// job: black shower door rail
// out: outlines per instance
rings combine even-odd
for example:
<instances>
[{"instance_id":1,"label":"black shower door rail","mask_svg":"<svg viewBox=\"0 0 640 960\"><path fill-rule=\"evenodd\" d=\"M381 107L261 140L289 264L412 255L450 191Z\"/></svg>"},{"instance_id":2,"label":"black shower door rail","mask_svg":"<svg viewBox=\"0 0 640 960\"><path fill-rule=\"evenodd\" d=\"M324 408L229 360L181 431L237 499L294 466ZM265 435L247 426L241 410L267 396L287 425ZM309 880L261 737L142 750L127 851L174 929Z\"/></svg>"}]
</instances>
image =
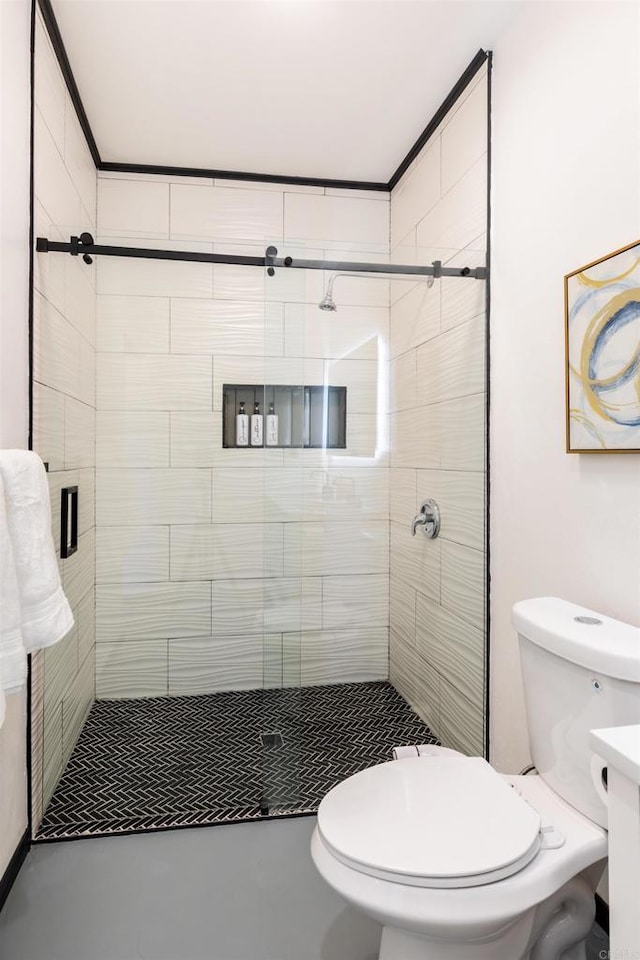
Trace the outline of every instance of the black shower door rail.
<instances>
[{"instance_id":1,"label":"black shower door rail","mask_svg":"<svg viewBox=\"0 0 640 960\"><path fill-rule=\"evenodd\" d=\"M183 251L96 244L91 234L85 232L77 236L72 236L69 242L52 241L40 236L36 241L36 251L43 253L67 253L73 256L81 255L85 263L91 263L94 255L102 256L242 265L266 268L269 275L273 276L276 268L320 270L331 272L341 272L434 277L456 277L482 280L488 277L487 267L447 267L437 260L427 265L388 264L331 260L310 260L288 256L279 258L276 246L267 246L264 256L253 256L209 253L202 251Z\"/></svg>"}]
</instances>

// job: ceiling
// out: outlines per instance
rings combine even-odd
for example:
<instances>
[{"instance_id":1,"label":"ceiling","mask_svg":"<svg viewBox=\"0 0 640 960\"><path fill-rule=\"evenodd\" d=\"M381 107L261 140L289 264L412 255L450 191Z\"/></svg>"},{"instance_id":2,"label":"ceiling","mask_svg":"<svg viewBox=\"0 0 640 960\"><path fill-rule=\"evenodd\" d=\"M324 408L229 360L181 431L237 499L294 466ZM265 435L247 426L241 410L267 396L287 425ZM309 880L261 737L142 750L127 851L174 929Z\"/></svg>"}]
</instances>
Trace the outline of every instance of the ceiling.
<instances>
[{"instance_id":1,"label":"ceiling","mask_svg":"<svg viewBox=\"0 0 640 960\"><path fill-rule=\"evenodd\" d=\"M488 50L520 5L516 0L478 0L53 0L52 4L80 94L103 161L188 167L319 178L386 182L480 47Z\"/></svg>"}]
</instances>

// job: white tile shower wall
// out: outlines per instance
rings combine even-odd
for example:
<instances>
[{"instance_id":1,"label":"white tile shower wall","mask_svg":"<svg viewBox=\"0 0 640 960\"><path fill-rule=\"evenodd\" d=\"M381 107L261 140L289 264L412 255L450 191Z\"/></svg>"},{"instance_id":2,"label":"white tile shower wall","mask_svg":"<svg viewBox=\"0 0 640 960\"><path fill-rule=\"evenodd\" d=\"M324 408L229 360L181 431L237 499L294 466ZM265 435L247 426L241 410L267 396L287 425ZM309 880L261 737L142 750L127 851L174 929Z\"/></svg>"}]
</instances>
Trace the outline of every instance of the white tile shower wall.
<instances>
[{"instance_id":1,"label":"white tile shower wall","mask_svg":"<svg viewBox=\"0 0 640 960\"><path fill-rule=\"evenodd\" d=\"M74 747L95 694L95 465L96 459L95 386L96 302L95 265L87 265L79 258L36 253L34 268L34 449L48 465L54 539L59 558L60 544L60 499L62 486L79 486L79 550L67 559L59 560L63 585L73 610L76 625L61 643L33 657L36 683L32 709L33 827L37 829L43 812ZM35 76L35 233L63 241L86 230L96 234L96 171L39 13L36 18Z\"/></svg>"},{"instance_id":2,"label":"white tile shower wall","mask_svg":"<svg viewBox=\"0 0 640 960\"><path fill-rule=\"evenodd\" d=\"M379 279L346 277L335 284L339 314L326 316L316 308L329 275L323 271L281 271L271 280L261 268L104 259L97 264L97 695L103 697L197 694L221 689L386 678L388 671L389 475L388 432L389 282ZM389 196L178 178L99 175L98 186L98 236L111 242L262 256L266 242L301 258L388 259ZM347 450L222 449L222 385L230 383L334 384L348 387ZM61 415L50 407L47 414L55 427ZM60 439L51 448L59 457ZM56 375L70 376L65 366Z\"/></svg>"},{"instance_id":3,"label":"white tile shower wall","mask_svg":"<svg viewBox=\"0 0 640 960\"><path fill-rule=\"evenodd\" d=\"M445 279L431 287L406 281L392 282L390 340L391 349L390 408L391 463L390 480L390 676L392 681L445 744L472 754L482 753L484 737L485 577L484 531L485 501L485 283L473 280ZM393 262L429 262L437 257L447 264L475 266L484 263L487 204L487 77L484 68L447 116L391 196L391 258ZM443 521L439 540L429 542L421 532L412 539L408 522L426 497L433 497L440 505Z\"/></svg>"}]
</instances>

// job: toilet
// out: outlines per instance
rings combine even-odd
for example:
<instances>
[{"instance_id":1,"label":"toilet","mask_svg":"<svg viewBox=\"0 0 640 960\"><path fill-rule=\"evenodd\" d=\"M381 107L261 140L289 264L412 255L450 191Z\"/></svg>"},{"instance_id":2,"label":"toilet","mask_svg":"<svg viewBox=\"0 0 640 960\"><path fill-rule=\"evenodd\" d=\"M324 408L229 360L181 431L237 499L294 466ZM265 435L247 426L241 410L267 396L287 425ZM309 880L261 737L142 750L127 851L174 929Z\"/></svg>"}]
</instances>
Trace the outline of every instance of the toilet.
<instances>
[{"instance_id":1,"label":"toilet","mask_svg":"<svg viewBox=\"0 0 640 960\"><path fill-rule=\"evenodd\" d=\"M326 882L348 901L383 925L379 960L585 960L585 938L594 919L594 893L607 861L606 770L589 748L589 730L640 722L640 630L556 598L536 598L516 604L512 618L519 637L531 753L537 773L525 776L500 775L483 759L445 751L388 762L362 771L337 785L321 802L311 847L314 863Z\"/></svg>"}]
</instances>

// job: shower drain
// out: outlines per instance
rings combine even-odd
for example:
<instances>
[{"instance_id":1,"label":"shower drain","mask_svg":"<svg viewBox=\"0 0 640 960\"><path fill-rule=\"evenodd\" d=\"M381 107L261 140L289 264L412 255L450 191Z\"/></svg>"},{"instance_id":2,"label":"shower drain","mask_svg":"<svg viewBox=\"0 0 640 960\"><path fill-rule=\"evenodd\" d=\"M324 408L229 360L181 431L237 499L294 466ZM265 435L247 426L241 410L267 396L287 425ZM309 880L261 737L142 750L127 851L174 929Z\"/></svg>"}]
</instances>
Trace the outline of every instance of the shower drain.
<instances>
[{"instance_id":1,"label":"shower drain","mask_svg":"<svg viewBox=\"0 0 640 960\"><path fill-rule=\"evenodd\" d=\"M260 739L263 747L269 748L282 747L283 745L283 740L282 735L278 732L269 732L265 733L260 733Z\"/></svg>"}]
</instances>

